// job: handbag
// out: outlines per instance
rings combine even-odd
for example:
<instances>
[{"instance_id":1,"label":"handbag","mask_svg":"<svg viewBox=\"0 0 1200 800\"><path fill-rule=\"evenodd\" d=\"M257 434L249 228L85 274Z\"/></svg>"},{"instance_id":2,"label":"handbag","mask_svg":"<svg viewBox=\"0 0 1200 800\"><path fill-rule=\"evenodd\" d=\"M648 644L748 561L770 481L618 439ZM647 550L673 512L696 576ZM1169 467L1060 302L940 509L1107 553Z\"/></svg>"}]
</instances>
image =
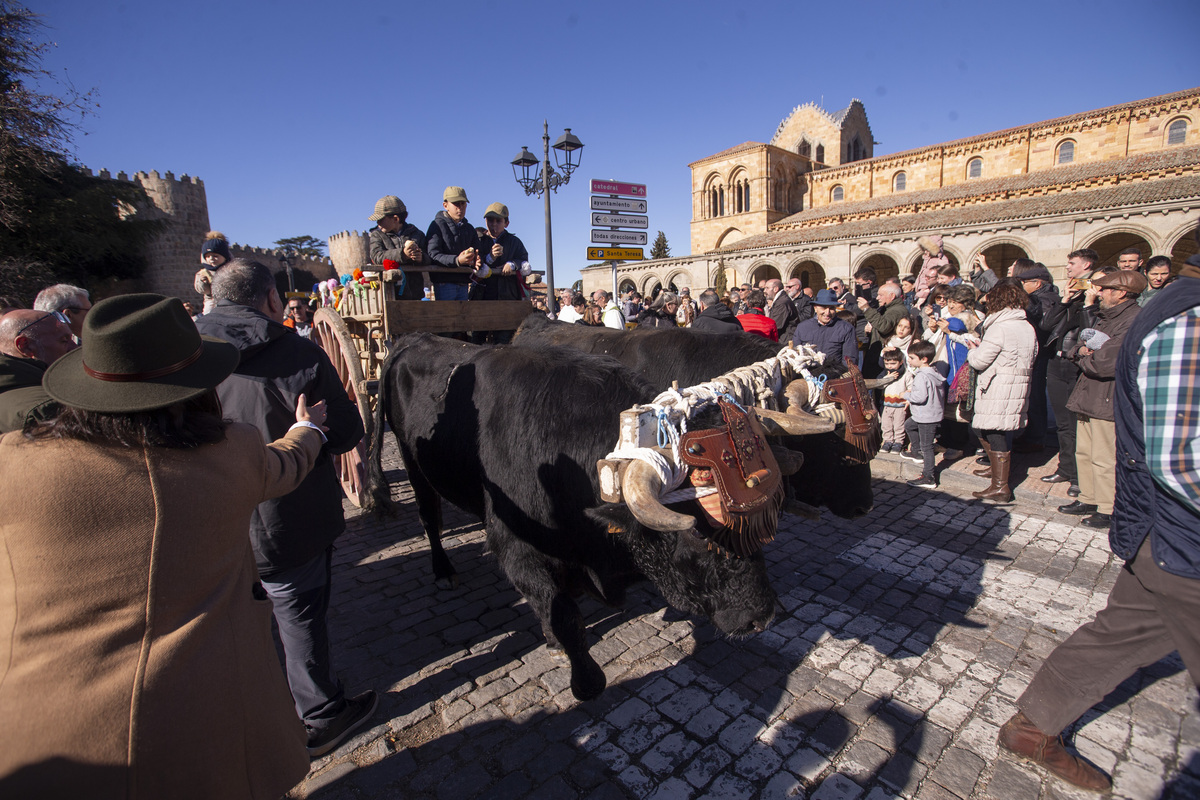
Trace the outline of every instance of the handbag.
<instances>
[{"instance_id":1,"label":"handbag","mask_svg":"<svg viewBox=\"0 0 1200 800\"><path fill-rule=\"evenodd\" d=\"M946 403L965 403L973 397L972 388L973 384L970 365L964 361L955 375L947 392Z\"/></svg>"}]
</instances>

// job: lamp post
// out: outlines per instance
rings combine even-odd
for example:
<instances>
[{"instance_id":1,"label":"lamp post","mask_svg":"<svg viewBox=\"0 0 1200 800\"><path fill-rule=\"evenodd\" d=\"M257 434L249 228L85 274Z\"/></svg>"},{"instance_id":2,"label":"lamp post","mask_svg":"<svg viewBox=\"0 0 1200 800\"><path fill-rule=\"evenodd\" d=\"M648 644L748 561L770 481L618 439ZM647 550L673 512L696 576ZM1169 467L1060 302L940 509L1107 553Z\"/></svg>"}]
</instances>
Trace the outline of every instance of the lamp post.
<instances>
[{"instance_id":1,"label":"lamp post","mask_svg":"<svg viewBox=\"0 0 1200 800\"><path fill-rule=\"evenodd\" d=\"M583 143L566 128L554 145L557 170L550 164L550 140L548 132L548 122L544 120L543 146L543 158L539 165L539 160L524 146L512 163L514 176L526 195L544 195L544 207L546 242L546 266L547 302L548 311L555 313L555 291L553 275L552 233L550 192L569 182L571 174L579 165Z\"/></svg>"},{"instance_id":2,"label":"lamp post","mask_svg":"<svg viewBox=\"0 0 1200 800\"><path fill-rule=\"evenodd\" d=\"M284 247L278 258L279 262L286 272L287 276L289 292L295 292L294 276L292 264L294 253L292 247Z\"/></svg>"}]
</instances>

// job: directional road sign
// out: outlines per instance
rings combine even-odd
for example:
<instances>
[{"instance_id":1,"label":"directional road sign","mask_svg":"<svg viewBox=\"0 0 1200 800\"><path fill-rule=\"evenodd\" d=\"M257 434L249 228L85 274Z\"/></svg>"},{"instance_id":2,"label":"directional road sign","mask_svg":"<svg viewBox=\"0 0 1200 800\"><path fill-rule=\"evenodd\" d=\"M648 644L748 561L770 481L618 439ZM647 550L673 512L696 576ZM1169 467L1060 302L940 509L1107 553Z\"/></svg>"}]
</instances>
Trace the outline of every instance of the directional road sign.
<instances>
[{"instance_id":1,"label":"directional road sign","mask_svg":"<svg viewBox=\"0 0 1200 800\"><path fill-rule=\"evenodd\" d=\"M639 245L647 245L647 233L639 231L601 230L593 229L591 233L591 242L598 243Z\"/></svg>"},{"instance_id":2,"label":"directional road sign","mask_svg":"<svg viewBox=\"0 0 1200 800\"><path fill-rule=\"evenodd\" d=\"M644 252L642 248L587 248L587 260L613 260L636 261L644 260Z\"/></svg>"},{"instance_id":3,"label":"directional road sign","mask_svg":"<svg viewBox=\"0 0 1200 800\"><path fill-rule=\"evenodd\" d=\"M633 199L600 196L590 196L590 208L594 211L647 213L647 200Z\"/></svg>"},{"instance_id":4,"label":"directional road sign","mask_svg":"<svg viewBox=\"0 0 1200 800\"><path fill-rule=\"evenodd\" d=\"M645 229L648 228L648 218L645 216L592 213L592 225L599 227L612 227L635 228Z\"/></svg>"},{"instance_id":5,"label":"directional road sign","mask_svg":"<svg viewBox=\"0 0 1200 800\"><path fill-rule=\"evenodd\" d=\"M623 195L642 198L647 197L646 185L612 181L597 180L593 179L590 183L591 187L591 193L597 194Z\"/></svg>"}]
</instances>

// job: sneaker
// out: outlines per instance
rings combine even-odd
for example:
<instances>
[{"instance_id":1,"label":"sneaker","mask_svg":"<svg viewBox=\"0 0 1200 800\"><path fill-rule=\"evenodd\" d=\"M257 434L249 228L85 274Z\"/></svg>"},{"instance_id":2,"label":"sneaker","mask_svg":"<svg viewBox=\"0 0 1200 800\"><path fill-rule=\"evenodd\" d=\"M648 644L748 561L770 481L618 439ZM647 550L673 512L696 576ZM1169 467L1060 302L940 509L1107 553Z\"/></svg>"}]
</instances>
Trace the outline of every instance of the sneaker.
<instances>
[{"instance_id":1,"label":"sneaker","mask_svg":"<svg viewBox=\"0 0 1200 800\"><path fill-rule=\"evenodd\" d=\"M306 724L308 735L307 749L310 757L321 757L333 750L370 719L377 707L379 698L375 691L368 690L348 700L343 710L326 725L320 728L315 728Z\"/></svg>"},{"instance_id":2,"label":"sneaker","mask_svg":"<svg viewBox=\"0 0 1200 800\"><path fill-rule=\"evenodd\" d=\"M915 452L911 448L900 451L901 458L902 457L917 463L924 463L924 459L923 456Z\"/></svg>"},{"instance_id":3,"label":"sneaker","mask_svg":"<svg viewBox=\"0 0 1200 800\"><path fill-rule=\"evenodd\" d=\"M907 481L907 484L911 486L925 488L937 488L938 485L935 478L930 476L922 475L917 478Z\"/></svg>"}]
</instances>

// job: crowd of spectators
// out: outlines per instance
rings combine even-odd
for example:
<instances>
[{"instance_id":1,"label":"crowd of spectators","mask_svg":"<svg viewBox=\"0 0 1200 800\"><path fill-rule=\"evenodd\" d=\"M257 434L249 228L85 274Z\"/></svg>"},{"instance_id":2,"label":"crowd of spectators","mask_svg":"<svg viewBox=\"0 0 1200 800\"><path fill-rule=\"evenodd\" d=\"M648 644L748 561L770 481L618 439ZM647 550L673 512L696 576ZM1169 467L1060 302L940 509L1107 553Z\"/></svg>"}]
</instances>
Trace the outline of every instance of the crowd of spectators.
<instances>
[{"instance_id":1,"label":"crowd of spectators","mask_svg":"<svg viewBox=\"0 0 1200 800\"><path fill-rule=\"evenodd\" d=\"M6 522L9 552L30 548L48 532L72 544L37 562L36 575L12 572L0 592L58 617L20 622L12 640L29 637L28 650L9 649L0 677L0 706L57 722L0 755L0 772L17 790L30 786L86 794L92 775L31 768L49 753L102 761L121 748L137 755L138 784L168 796L172 780L199 780L215 794L281 793L303 773L304 757L327 753L369 720L379 699L373 690L349 695L333 668L325 617L330 603L332 544L345 527L333 457L357 446L364 426L327 355L311 340L311 309L302 297L282 297L267 266L232 257L225 237L214 232L201 245L200 311L154 294L123 295L92 304L88 291L65 283L45 288L29 308L0 297L0 464L7 509L21 505L21 527ZM1098 530L1113 530L1114 549L1130 563L1103 615L1052 655L1001 732L1001 744L1079 785L1103 789L1107 777L1063 749L1056 732L1115 686L1128 671L1177 647L1200 685L1199 593L1197 407L1178 404L1182 385L1196 392L1200 259L1191 259L1172 289L1172 260L1127 249L1108 267L1090 249L1071 252L1061 288L1043 264L1018 258L999 276L980 255L965 278L932 241L918 275L882 281L870 266L813 291L796 278L741 284L720 297L714 288L656 290L651 296L563 290L548 302L531 292L528 256L501 202L487 206L484 230L466 221L467 192L453 185L444 191L443 208L424 233L408 222L405 204L390 194L376 202L370 239L371 261L382 268L407 268L401 297L426 300L426 273L436 300L530 300L563 322L617 330L685 328L809 345L882 381L877 397L883 428L883 448L922 465L913 487L937 488L937 466L982 451L975 473L991 480L975 497L988 503L1010 504L1012 454L1058 449L1055 471L1040 480L1067 484L1070 501L1057 509ZM225 609L235 624L151 625L138 635L178 652L150 669L164 687L199 680L212 700L188 735L209 758L183 767L152 737L130 738L135 719L106 739L85 733L110 726L119 692L103 683L64 689L71 675L28 666L55 650L88 661L103 636L128 634L91 625L98 615L147 603L145 585L98 585L112 568L129 569L168 586L159 609L168 615L176 602ZM127 533L154 523L120 495L136 484L152 495L154 514L178 506L159 551ZM1069 681L1099 645L1112 649L1112 674L1090 680L1080 695ZM134 712L169 722L171 699L147 687ZM85 514L121 546L96 548L75 522ZM282 673L263 623L268 607L275 618L283 655ZM248 690L261 712L244 719L226 706ZM64 606L47 592L82 579L95 592L77 591ZM117 658L102 666L125 683L138 664ZM1187 621L1164 611L1155 591L1188 611ZM512 332L484 331L475 341L504 344ZM232 658L241 680L232 686L219 677ZM195 561L195 538L205 536L208 564ZM61 631L59 640L41 639L30 625ZM55 470L70 470L69 483L38 477ZM1153 558L1147 550L1152 526L1162 527ZM254 741L245 751L213 742ZM222 502L204 503L206 485ZM66 557L74 546L87 558Z\"/></svg>"}]
</instances>

